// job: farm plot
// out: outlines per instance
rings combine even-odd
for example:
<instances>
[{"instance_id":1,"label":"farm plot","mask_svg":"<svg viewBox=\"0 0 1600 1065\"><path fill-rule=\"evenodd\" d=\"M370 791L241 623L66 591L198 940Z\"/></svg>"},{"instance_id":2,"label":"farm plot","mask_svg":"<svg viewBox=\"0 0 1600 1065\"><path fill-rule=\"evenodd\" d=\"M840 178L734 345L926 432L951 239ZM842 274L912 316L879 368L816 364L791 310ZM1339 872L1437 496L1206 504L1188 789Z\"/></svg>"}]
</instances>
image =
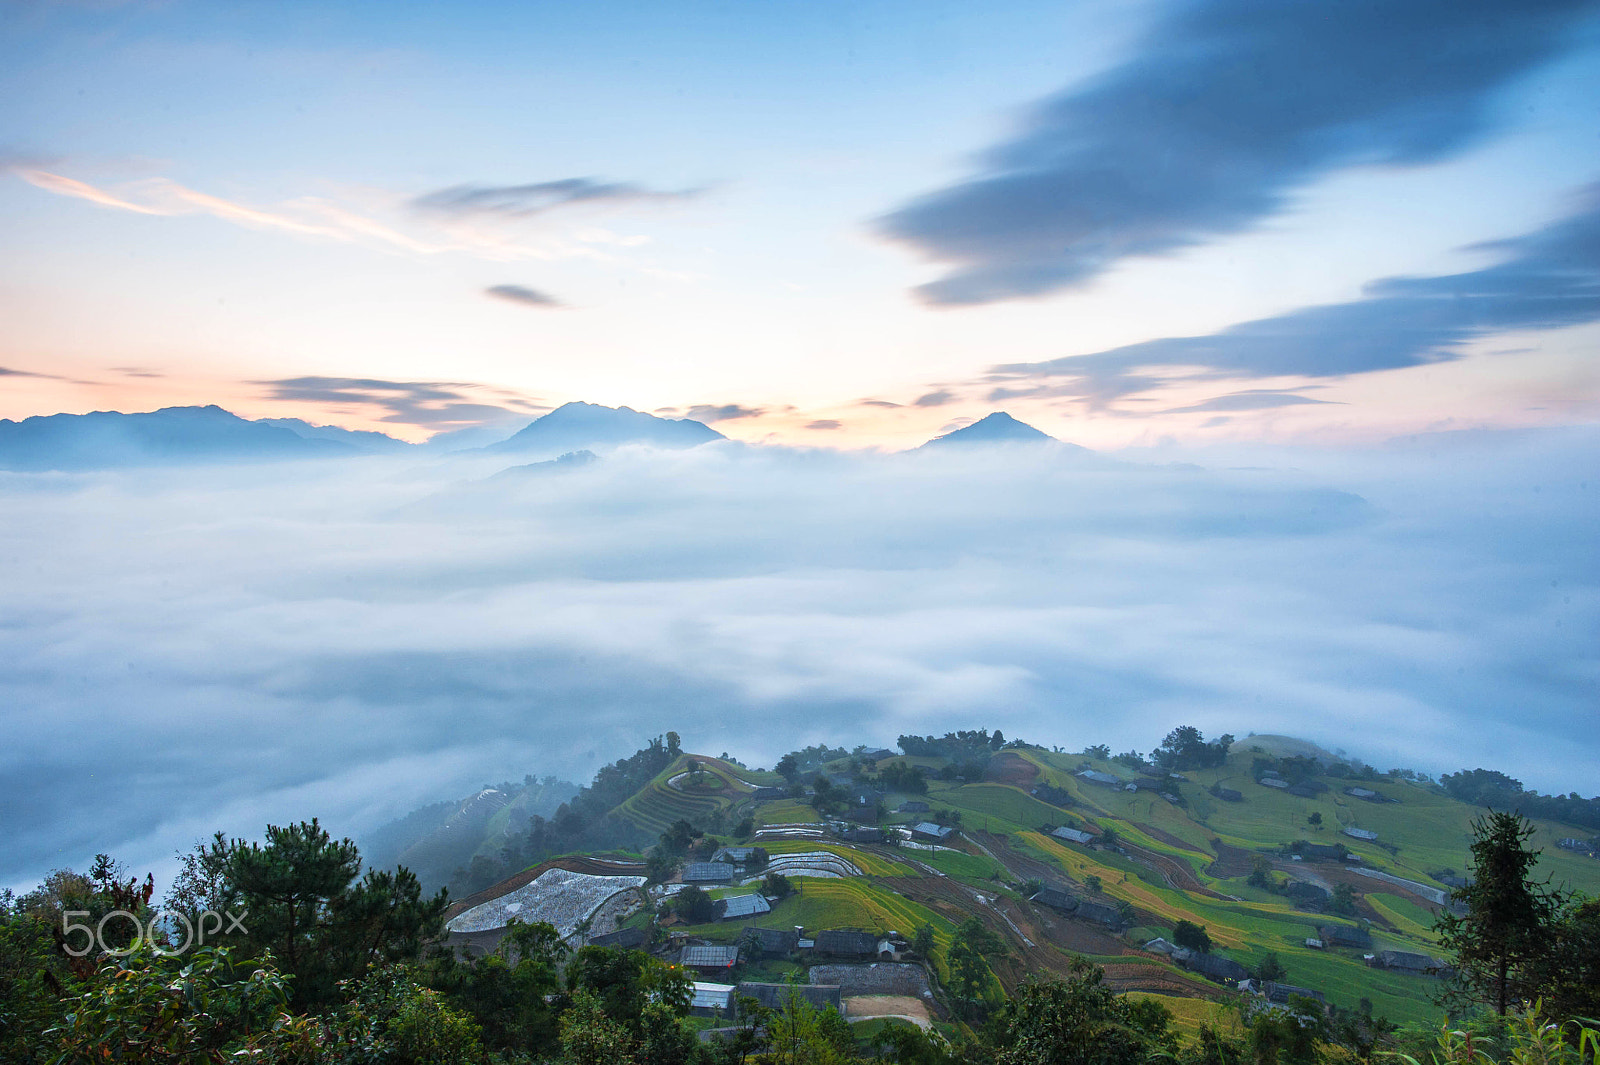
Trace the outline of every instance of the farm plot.
<instances>
[{"instance_id":1,"label":"farm plot","mask_svg":"<svg viewBox=\"0 0 1600 1065\"><path fill-rule=\"evenodd\" d=\"M617 893L642 886L646 880L641 876L596 876L553 867L530 882L499 897L471 908L449 921L447 927L449 931L459 933L486 931L503 927L514 917L526 922L548 921L564 937L572 934L581 922Z\"/></svg>"},{"instance_id":2,"label":"farm plot","mask_svg":"<svg viewBox=\"0 0 1600 1065\"><path fill-rule=\"evenodd\" d=\"M764 874L743 881L747 883L761 880L766 873L775 873L790 877L838 878L862 876L862 870L850 861L830 851L817 850L788 854L771 855Z\"/></svg>"}]
</instances>

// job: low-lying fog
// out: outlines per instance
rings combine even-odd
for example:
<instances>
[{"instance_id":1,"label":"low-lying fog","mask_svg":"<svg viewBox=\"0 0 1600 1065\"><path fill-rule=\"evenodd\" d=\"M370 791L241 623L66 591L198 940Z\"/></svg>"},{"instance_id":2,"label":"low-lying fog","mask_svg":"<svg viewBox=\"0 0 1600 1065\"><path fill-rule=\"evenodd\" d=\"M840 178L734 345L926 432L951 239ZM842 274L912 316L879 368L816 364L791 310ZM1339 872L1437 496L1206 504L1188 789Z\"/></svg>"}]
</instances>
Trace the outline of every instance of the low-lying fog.
<instances>
[{"instance_id":1,"label":"low-lying fog","mask_svg":"<svg viewBox=\"0 0 1600 1065\"><path fill-rule=\"evenodd\" d=\"M685 452L620 451L592 464L489 479L506 460L370 459L69 475L0 474L0 826L0 883L24 886L102 850L160 874L174 851L217 829L256 836L265 824L318 815L337 832L356 834L418 805L530 772L586 781L596 767L673 728L689 748L767 765L785 750L814 742L892 744L898 734L983 726L1047 745L1151 749L1171 726L1300 734L1388 767L1502 769L1546 790L1593 792L1598 740L1600 431L1448 436L1365 450L1130 453L1105 466L1033 451L875 456L709 445Z\"/></svg>"}]
</instances>

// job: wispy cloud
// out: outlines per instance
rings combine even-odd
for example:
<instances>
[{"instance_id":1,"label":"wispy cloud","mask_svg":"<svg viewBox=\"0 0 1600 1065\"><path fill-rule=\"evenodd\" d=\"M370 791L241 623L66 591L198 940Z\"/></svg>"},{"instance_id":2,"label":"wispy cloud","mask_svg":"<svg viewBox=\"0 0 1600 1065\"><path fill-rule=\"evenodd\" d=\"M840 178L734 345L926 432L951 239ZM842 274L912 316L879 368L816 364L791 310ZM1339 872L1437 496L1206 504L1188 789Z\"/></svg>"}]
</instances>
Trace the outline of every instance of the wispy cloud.
<instances>
[{"instance_id":1,"label":"wispy cloud","mask_svg":"<svg viewBox=\"0 0 1600 1065\"><path fill-rule=\"evenodd\" d=\"M702 190L659 191L624 182L602 182L586 176L520 185L506 186L458 185L428 193L411 200L411 206L419 212L457 217L488 216L509 219L524 219L576 206L608 206L679 202L699 196Z\"/></svg>"},{"instance_id":2,"label":"wispy cloud","mask_svg":"<svg viewBox=\"0 0 1600 1065\"><path fill-rule=\"evenodd\" d=\"M697 404L689 407L686 415L689 419L708 423L722 421L757 418L763 416L766 412L765 408L747 407L734 403L716 405L708 404Z\"/></svg>"},{"instance_id":3,"label":"wispy cloud","mask_svg":"<svg viewBox=\"0 0 1600 1065\"><path fill-rule=\"evenodd\" d=\"M491 424L548 410L549 406L534 399L503 390L462 382L425 382L315 376L250 382L267 389L266 395L269 399L314 403L349 409L376 408L384 412L376 420L445 431Z\"/></svg>"},{"instance_id":4,"label":"wispy cloud","mask_svg":"<svg viewBox=\"0 0 1600 1065\"><path fill-rule=\"evenodd\" d=\"M656 193L619 184L570 189L564 201L554 192L545 194L545 204L516 210L509 190L453 189L416 200L367 192L351 193L346 204L326 197L300 196L268 208L219 197L164 178L148 178L107 188L36 167L10 165L0 158L0 170L8 169L37 188L111 209L158 217L207 216L245 228L283 233L301 238L355 244L394 253L433 255L455 252L496 261L584 259L620 263L619 252L648 242L644 235L620 234L591 224L572 227L519 225L566 204L619 205L689 198L693 193ZM453 207L444 192L458 192L462 201ZM552 182L551 187L567 186L569 182Z\"/></svg>"},{"instance_id":5,"label":"wispy cloud","mask_svg":"<svg viewBox=\"0 0 1600 1065\"><path fill-rule=\"evenodd\" d=\"M1461 358L1472 340L1511 330L1546 330L1600 321L1600 185L1583 193L1580 208L1572 215L1530 234L1478 246L1507 256L1500 263L1478 270L1444 276L1384 279L1368 284L1363 298L1346 303L1309 307L1278 316L1238 324L1211 335L1157 339L1101 352L1037 362L996 366L986 380L997 386L990 398L1068 396L1100 406L1177 381L1294 377L1327 378L1404 368ZM1271 393L1235 393L1246 403ZM1249 408L1217 406L1202 409L1240 410ZM1269 403L1317 402L1303 398Z\"/></svg>"},{"instance_id":6,"label":"wispy cloud","mask_svg":"<svg viewBox=\"0 0 1600 1065\"><path fill-rule=\"evenodd\" d=\"M880 221L882 233L951 268L947 275L917 290L931 304L970 304L1043 294L1087 282L1128 257L1157 255L1247 229L1281 208L1292 191L1334 168L1353 165L1411 166L1446 159L1489 134L1494 95L1516 78L1557 55L1573 40L1576 22L1597 7L1596 0L1351 0L1334 4L1264 3L1254 0L1208 0L1176 4L1126 61L1087 85L1073 88L1037 107L1019 134L989 151L986 168L974 178L911 202Z\"/></svg>"},{"instance_id":7,"label":"wispy cloud","mask_svg":"<svg viewBox=\"0 0 1600 1065\"><path fill-rule=\"evenodd\" d=\"M1304 396L1292 391L1267 389L1255 389L1234 392L1182 407L1169 408L1158 413L1167 414L1210 412L1236 412L1264 410L1300 405L1329 404L1337 402Z\"/></svg>"},{"instance_id":8,"label":"wispy cloud","mask_svg":"<svg viewBox=\"0 0 1600 1065\"><path fill-rule=\"evenodd\" d=\"M545 308L559 308L567 306L559 300L543 292L525 286L513 284L502 284L486 288L484 293L493 298L526 306Z\"/></svg>"},{"instance_id":9,"label":"wispy cloud","mask_svg":"<svg viewBox=\"0 0 1600 1065\"><path fill-rule=\"evenodd\" d=\"M808 423L805 428L809 430L840 430L843 426L841 421L833 419L818 419Z\"/></svg>"},{"instance_id":10,"label":"wispy cloud","mask_svg":"<svg viewBox=\"0 0 1600 1065\"><path fill-rule=\"evenodd\" d=\"M207 215L249 228L280 231L302 236L347 242L368 241L415 253L435 253L449 248L416 239L375 220L319 199L303 198L276 210L262 209L207 194L161 177L133 182L114 192L75 179L42 170L20 169L15 172L31 185L57 194L85 200L99 206L153 216Z\"/></svg>"},{"instance_id":11,"label":"wispy cloud","mask_svg":"<svg viewBox=\"0 0 1600 1065\"><path fill-rule=\"evenodd\" d=\"M943 406L952 402L957 398L953 392L944 389L940 389L920 396L914 402L913 406L925 408Z\"/></svg>"}]
</instances>

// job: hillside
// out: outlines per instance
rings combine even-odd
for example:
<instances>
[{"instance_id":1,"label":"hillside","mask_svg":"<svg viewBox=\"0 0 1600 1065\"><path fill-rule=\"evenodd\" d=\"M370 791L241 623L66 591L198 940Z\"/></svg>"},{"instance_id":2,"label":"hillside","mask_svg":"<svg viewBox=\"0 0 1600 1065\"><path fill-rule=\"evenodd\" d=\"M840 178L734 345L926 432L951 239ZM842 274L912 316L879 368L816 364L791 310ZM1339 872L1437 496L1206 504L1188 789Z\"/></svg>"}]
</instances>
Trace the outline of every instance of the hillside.
<instances>
[{"instance_id":1,"label":"hillside","mask_svg":"<svg viewBox=\"0 0 1600 1065\"><path fill-rule=\"evenodd\" d=\"M933 929L933 979L945 979L942 949L959 923L975 916L1007 946L992 966L1000 987L1010 994L1029 974L1067 974L1075 954L1104 965L1109 983L1120 991L1162 995L1183 1021L1208 1015L1197 1003L1225 998L1233 987L1157 950L1181 920L1205 927L1213 945L1210 959L1228 959L1253 971L1273 954L1292 984L1317 991L1336 1006L1354 1010L1364 1001L1394 1022L1435 1018L1434 977L1369 964L1383 950L1433 956L1438 950L1431 927L1453 879L1464 874L1471 821L1482 812L1443 793L1436 784L1349 765L1303 741L1265 735L1236 741L1221 763L1172 776L1094 752L1078 755L1014 742L994 748L987 733L964 734L954 750L914 739L911 753L865 752L818 761L838 750L787 762L791 781L720 758L679 752L607 816L642 837L658 837L682 820L703 833L685 858L703 862L719 844L757 845L798 890L749 919L673 928L690 941L735 944L751 926L782 931L854 928L878 934ZM1537 820L1542 875L1589 895L1600 893L1600 861L1557 846L1557 840L1594 835L1579 826ZM765 980L804 969L802 962L768 958L757 967ZM525 872L475 894L480 902L529 883ZM755 892L759 874L742 886L713 886L715 899ZM939 841L909 827L932 820L955 830ZM1336 925L1361 942L1347 947L1327 938ZM1088 834L1084 844L1051 835L1062 827ZM1064 891L1078 909L1064 913L1058 898L1040 889ZM654 923L648 907L628 923ZM1346 835L1344 829L1368 830L1372 840Z\"/></svg>"}]
</instances>

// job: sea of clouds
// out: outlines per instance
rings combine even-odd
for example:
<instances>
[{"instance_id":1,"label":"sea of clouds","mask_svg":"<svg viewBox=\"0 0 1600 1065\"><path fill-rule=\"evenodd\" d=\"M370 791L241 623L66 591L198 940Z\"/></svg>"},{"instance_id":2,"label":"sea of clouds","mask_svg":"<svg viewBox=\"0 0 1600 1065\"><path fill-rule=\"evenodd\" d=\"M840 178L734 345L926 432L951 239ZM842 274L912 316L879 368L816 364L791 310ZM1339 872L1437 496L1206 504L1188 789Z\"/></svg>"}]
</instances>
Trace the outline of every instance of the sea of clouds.
<instances>
[{"instance_id":1,"label":"sea of clouds","mask_svg":"<svg viewBox=\"0 0 1600 1065\"><path fill-rule=\"evenodd\" d=\"M578 779L669 729L689 748L764 765L805 743L893 745L896 735L983 726L1046 745L1151 749L1171 727L1300 735L1378 763L1440 772L1483 764L1547 790L1593 792L1600 684L1600 430L1519 433L1441 434L1362 449L1153 450L1103 461L1039 450L878 455L713 444L681 453L623 449L592 464L493 477L505 460L372 459L81 474L0 474L0 885L30 886L53 866L82 866L100 850L155 871L212 830L256 836L265 824L318 816L336 832L359 834L418 805L530 772Z\"/></svg>"}]
</instances>

